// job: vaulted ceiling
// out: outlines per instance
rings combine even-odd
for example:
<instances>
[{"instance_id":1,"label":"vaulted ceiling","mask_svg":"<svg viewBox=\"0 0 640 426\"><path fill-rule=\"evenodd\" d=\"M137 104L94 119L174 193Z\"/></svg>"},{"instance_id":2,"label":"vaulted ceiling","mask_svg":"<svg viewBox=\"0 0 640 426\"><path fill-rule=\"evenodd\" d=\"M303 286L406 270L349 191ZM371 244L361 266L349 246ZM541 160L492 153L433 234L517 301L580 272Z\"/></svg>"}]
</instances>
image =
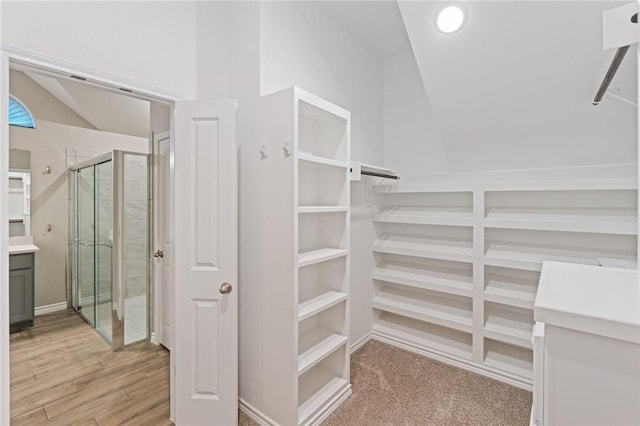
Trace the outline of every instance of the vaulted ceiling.
<instances>
[{"instance_id":1,"label":"vaulted ceiling","mask_svg":"<svg viewBox=\"0 0 640 426\"><path fill-rule=\"evenodd\" d=\"M613 53L602 49L602 11L630 2L622 1L458 1L467 12L466 24L454 34L442 34L435 26L436 14L446 1L400 1L386 2L327 2L325 7L368 47L384 59L410 48L415 58L423 84L415 90L423 90L430 105L429 115L421 118L436 129L430 135L439 135L440 140L428 142L442 145L451 171L487 170L627 162L635 162L637 126L637 70L636 49L630 49L608 92L621 97L608 95L599 106L592 106L591 101L610 63Z\"/></svg>"},{"instance_id":2,"label":"vaulted ceiling","mask_svg":"<svg viewBox=\"0 0 640 426\"><path fill-rule=\"evenodd\" d=\"M591 101L609 65L613 52L602 50L602 12L626 2L556 1L464 2L468 20L458 32L451 34L440 33L433 24L435 15L442 3L401 1L399 5L403 19L451 168L462 170L521 168L533 164L546 167L635 161L637 107L608 95L598 107L592 105ZM636 92L636 48L630 50L611 86L629 94Z\"/></svg>"},{"instance_id":3,"label":"vaulted ceiling","mask_svg":"<svg viewBox=\"0 0 640 426\"><path fill-rule=\"evenodd\" d=\"M38 84L98 130L115 133L147 138L149 136L150 118L150 102L138 99L67 79L58 78L33 72L25 73Z\"/></svg>"}]
</instances>

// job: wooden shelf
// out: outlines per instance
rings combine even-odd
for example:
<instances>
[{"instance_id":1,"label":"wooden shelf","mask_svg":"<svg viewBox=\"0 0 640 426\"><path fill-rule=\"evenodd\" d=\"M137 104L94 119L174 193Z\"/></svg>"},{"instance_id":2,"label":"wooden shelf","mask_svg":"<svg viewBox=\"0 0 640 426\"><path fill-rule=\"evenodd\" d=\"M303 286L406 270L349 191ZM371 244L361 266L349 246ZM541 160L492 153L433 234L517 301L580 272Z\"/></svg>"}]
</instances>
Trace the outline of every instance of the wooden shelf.
<instances>
[{"instance_id":1,"label":"wooden shelf","mask_svg":"<svg viewBox=\"0 0 640 426\"><path fill-rule=\"evenodd\" d=\"M613 234L632 235L638 235L637 218L637 212L629 209L554 209L532 208L526 209L492 208L487 213L484 223L486 228L521 229L555 231Z\"/></svg>"},{"instance_id":2,"label":"wooden shelf","mask_svg":"<svg viewBox=\"0 0 640 426\"><path fill-rule=\"evenodd\" d=\"M615 256L607 255L600 250L580 248L578 247L563 247L544 245L530 245L510 243L492 242L488 242L485 255L485 264L490 265L503 267L536 271L540 271L544 260L592 265L599 265L598 258L604 257L615 258L621 260L635 260L635 256L627 255L621 255Z\"/></svg>"},{"instance_id":3,"label":"wooden shelf","mask_svg":"<svg viewBox=\"0 0 640 426\"><path fill-rule=\"evenodd\" d=\"M303 153L302 152L298 154L298 158L300 161L304 161L322 165L330 166L335 167L345 168L345 169L349 167L349 163L343 161L322 157L316 156L311 154Z\"/></svg>"},{"instance_id":4,"label":"wooden shelf","mask_svg":"<svg viewBox=\"0 0 640 426\"><path fill-rule=\"evenodd\" d=\"M518 347L485 338L484 351L484 364L491 367L501 370L526 379L529 381L533 379L533 355L531 350Z\"/></svg>"},{"instance_id":5,"label":"wooden shelf","mask_svg":"<svg viewBox=\"0 0 640 426\"><path fill-rule=\"evenodd\" d=\"M472 308L470 299L466 302L432 294L420 294L416 292L386 287L379 290L372 303L373 308L398 315L466 332L472 332Z\"/></svg>"},{"instance_id":6,"label":"wooden shelf","mask_svg":"<svg viewBox=\"0 0 640 426\"><path fill-rule=\"evenodd\" d=\"M315 328L299 336L298 374L300 375L304 373L321 361L333 353L337 349L346 344L348 337L337 334L322 328Z\"/></svg>"},{"instance_id":7,"label":"wooden shelf","mask_svg":"<svg viewBox=\"0 0 640 426\"><path fill-rule=\"evenodd\" d=\"M472 285L472 277L458 274L437 272L425 270L401 270L393 265L382 265L373 269L372 278L378 280L417 288L462 296L471 297L473 292Z\"/></svg>"},{"instance_id":8,"label":"wooden shelf","mask_svg":"<svg viewBox=\"0 0 640 426\"><path fill-rule=\"evenodd\" d=\"M446 208L430 207L389 207L383 209L373 216L373 222L392 223L434 225L467 226L472 226L473 223L472 212L470 208L454 208L450 207Z\"/></svg>"},{"instance_id":9,"label":"wooden shelf","mask_svg":"<svg viewBox=\"0 0 640 426\"><path fill-rule=\"evenodd\" d=\"M470 241L401 237L390 235L386 235L374 243L373 248L374 252L436 259L467 262L473 262L473 253L472 244Z\"/></svg>"},{"instance_id":10,"label":"wooden shelf","mask_svg":"<svg viewBox=\"0 0 640 426\"><path fill-rule=\"evenodd\" d=\"M313 289L300 296L304 301L298 304L298 320L302 321L323 311L339 303L344 301L348 298L348 294L346 293L335 291L325 291Z\"/></svg>"},{"instance_id":11,"label":"wooden shelf","mask_svg":"<svg viewBox=\"0 0 640 426\"><path fill-rule=\"evenodd\" d=\"M467 360L471 360L472 356L472 336L471 334L432 324L388 313L384 313L376 321L372 329L373 334L388 340L415 348L421 350L427 350Z\"/></svg>"},{"instance_id":12,"label":"wooden shelf","mask_svg":"<svg viewBox=\"0 0 640 426\"><path fill-rule=\"evenodd\" d=\"M299 424L305 424L307 419L329 400L349 386L347 381L338 377L334 377L314 394L300 405L298 409L298 416Z\"/></svg>"},{"instance_id":13,"label":"wooden shelf","mask_svg":"<svg viewBox=\"0 0 640 426\"><path fill-rule=\"evenodd\" d=\"M328 248L323 248L299 253L298 256L298 266L302 267L319 263L323 262L348 255L348 250L344 249Z\"/></svg>"},{"instance_id":14,"label":"wooden shelf","mask_svg":"<svg viewBox=\"0 0 640 426\"><path fill-rule=\"evenodd\" d=\"M298 206L298 213L301 214L327 213L348 212L348 206Z\"/></svg>"}]
</instances>

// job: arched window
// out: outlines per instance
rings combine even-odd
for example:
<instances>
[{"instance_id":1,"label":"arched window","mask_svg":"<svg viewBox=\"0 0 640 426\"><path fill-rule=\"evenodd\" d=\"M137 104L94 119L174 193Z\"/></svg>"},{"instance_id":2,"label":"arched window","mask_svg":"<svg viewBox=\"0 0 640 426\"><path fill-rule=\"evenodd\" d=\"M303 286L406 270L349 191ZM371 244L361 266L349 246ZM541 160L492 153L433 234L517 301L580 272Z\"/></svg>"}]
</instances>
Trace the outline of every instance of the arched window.
<instances>
[{"instance_id":1,"label":"arched window","mask_svg":"<svg viewBox=\"0 0 640 426\"><path fill-rule=\"evenodd\" d=\"M25 106L18 101L11 95L9 98L9 125L30 128L35 128L35 124L32 115Z\"/></svg>"}]
</instances>

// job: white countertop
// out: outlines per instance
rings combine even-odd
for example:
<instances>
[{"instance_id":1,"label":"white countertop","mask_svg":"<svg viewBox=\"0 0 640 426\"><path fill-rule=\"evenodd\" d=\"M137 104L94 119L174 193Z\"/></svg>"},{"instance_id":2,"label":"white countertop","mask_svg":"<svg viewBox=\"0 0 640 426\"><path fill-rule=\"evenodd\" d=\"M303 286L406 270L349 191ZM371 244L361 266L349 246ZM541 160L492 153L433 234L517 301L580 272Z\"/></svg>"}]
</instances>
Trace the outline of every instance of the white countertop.
<instances>
[{"instance_id":1,"label":"white countertop","mask_svg":"<svg viewBox=\"0 0 640 426\"><path fill-rule=\"evenodd\" d=\"M41 250L33 244L33 236L27 236L25 237L13 237L9 238L9 248L8 246L9 255L16 254L32 253Z\"/></svg>"},{"instance_id":2,"label":"white countertop","mask_svg":"<svg viewBox=\"0 0 640 426\"><path fill-rule=\"evenodd\" d=\"M640 273L636 270L544 261L534 306L534 315L535 321L640 344Z\"/></svg>"}]
</instances>

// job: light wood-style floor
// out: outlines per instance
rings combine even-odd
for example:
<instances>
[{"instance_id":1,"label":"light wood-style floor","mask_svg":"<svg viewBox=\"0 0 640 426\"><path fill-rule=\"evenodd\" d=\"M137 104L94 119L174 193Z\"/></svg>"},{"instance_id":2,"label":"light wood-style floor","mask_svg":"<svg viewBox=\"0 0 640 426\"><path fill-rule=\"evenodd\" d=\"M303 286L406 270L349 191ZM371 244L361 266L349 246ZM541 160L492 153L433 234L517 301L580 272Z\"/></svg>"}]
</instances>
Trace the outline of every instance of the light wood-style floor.
<instances>
[{"instance_id":1,"label":"light wood-style floor","mask_svg":"<svg viewBox=\"0 0 640 426\"><path fill-rule=\"evenodd\" d=\"M106 343L74 311L69 310L36 317L35 327L10 334L11 392L11 425L16 425L173 425L169 418L169 352L161 346L145 343L137 344L120 352L112 352Z\"/></svg>"}]
</instances>

